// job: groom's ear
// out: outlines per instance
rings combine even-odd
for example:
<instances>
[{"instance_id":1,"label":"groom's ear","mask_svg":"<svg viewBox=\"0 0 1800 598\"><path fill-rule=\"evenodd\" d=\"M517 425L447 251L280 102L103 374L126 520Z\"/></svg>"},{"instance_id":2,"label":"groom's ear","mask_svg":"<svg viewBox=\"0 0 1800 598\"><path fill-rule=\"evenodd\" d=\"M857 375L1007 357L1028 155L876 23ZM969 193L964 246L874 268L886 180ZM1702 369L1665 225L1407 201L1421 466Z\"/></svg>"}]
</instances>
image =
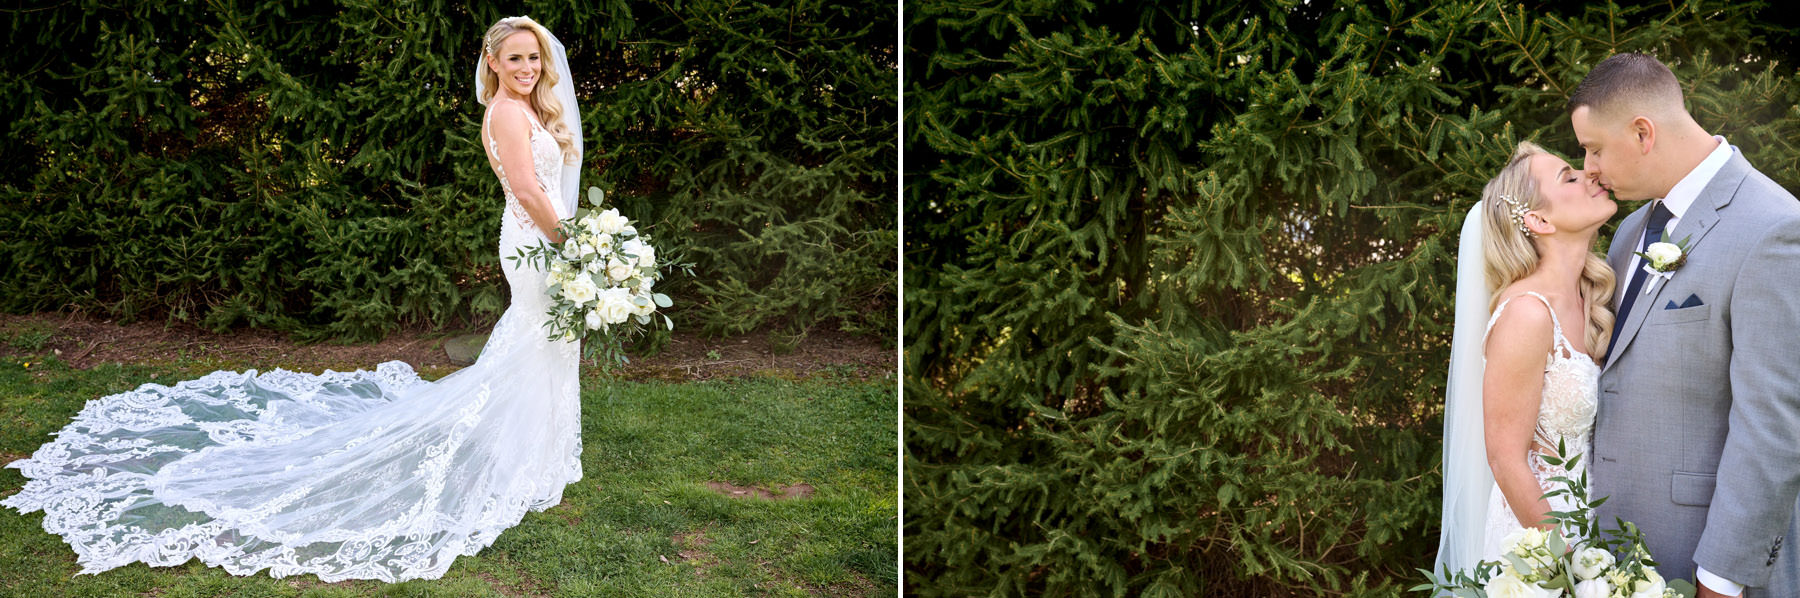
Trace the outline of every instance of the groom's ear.
<instances>
[{"instance_id":1,"label":"groom's ear","mask_svg":"<svg viewBox=\"0 0 1800 598\"><path fill-rule=\"evenodd\" d=\"M1637 145L1641 155L1647 155L1653 149L1656 139L1656 124L1646 116L1635 116L1628 125L1628 131Z\"/></svg>"}]
</instances>

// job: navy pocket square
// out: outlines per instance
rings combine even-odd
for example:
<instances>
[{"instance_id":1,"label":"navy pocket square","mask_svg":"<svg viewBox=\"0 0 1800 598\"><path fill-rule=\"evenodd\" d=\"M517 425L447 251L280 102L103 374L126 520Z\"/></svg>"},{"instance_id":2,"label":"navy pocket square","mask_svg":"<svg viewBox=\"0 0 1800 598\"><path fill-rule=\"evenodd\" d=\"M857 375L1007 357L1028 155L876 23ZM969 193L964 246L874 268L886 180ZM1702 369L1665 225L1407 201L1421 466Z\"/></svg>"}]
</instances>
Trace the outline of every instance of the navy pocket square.
<instances>
[{"instance_id":1,"label":"navy pocket square","mask_svg":"<svg viewBox=\"0 0 1800 598\"><path fill-rule=\"evenodd\" d=\"M1703 305L1703 302L1694 294L1690 294L1679 306L1671 299L1664 308L1667 310L1684 309Z\"/></svg>"}]
</instances>

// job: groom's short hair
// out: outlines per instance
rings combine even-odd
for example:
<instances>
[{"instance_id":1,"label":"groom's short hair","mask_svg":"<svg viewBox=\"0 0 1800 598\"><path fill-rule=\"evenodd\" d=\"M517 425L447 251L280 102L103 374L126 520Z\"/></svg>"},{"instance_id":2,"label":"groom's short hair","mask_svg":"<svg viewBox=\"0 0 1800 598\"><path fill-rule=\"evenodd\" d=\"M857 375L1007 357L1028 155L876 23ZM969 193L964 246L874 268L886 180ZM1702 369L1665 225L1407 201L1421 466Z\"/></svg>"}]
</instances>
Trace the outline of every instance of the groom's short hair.
<instances>
[{"instance_id":1,"label":"groom's short hair","mask_svg":"<svg viewBox=\"0 0 1800 598\"><path fill-rule=\"evenodd\" d=\"M1620 53L1607 58L1594 67L1576 88L1568 100L1567 111L1571 113L1583 106L1590 107L1590 112L1617 117L1623 111L1641 114L1651 112L1660 113L1668 109L1685 110L1680 83L1668 67L1651 55L1636 53Z\"/></svg>"}]
</instances>

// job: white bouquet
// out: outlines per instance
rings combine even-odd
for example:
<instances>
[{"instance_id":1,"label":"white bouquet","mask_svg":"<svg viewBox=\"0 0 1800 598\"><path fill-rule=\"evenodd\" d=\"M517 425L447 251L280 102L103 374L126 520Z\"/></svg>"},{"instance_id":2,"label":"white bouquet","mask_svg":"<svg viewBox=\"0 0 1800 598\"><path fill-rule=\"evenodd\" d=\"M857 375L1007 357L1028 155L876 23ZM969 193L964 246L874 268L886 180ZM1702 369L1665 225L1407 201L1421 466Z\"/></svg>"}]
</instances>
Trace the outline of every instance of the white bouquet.
<instances>
[{"instance_id":1,"label":"white bouquet","mask_svg":"<svg viewBox=\"0 0 1800 598\"><path fill-rule=\"evenodd\" d=\"M640 234L631 221L614 208L601 210L605 194L596 187L588 188L590 207L577 209L576 214L558 223L566 241L556 244L544 243L521 249L509 259L526 263L548 273L548 293L552 301L546 326L550 339L583 340L584 357L603 354L602 367L629 362L622 349L625 338L643 333L647 327L660 323L666 331L674 329L672 321L657 310L673 305L669 296L654 291L655 284L662 279L662 268L648 236Z\"/></svg>"},{"instance_id":2,"label":"white bouquet","mask_svg":"<svg viewBox=\"0 0 1800 598\"><path fill-rule=\"evenodd\" d=\"M1606 499L1586 501L1587 476L1584 472L1573 480L1561 475L1550 479L1563 485L1543 496L1570 496L1572 511L1550 511L1548 521L1556 526L1550 531L1529 527L1503 539L1501 560L1480 562L1473 571L1445 572L1440 575L1421 569L1431 583L1415 586L1409 591L1426 591L1438 596L1466 598L1691 598L1697 594L1693 584L1680 580L1664 580L1643 547L1643 536L1633 523L1620 521L1620 528L1605 530L1610 537L1603 537L1591 510ZM1541 457L1549 464L1575 469L1581 457L1566 458L1566 447L1559 443L1556 455ZM1572 545L1567 538L1578 538Z\"/></svg>"}]
</instances>

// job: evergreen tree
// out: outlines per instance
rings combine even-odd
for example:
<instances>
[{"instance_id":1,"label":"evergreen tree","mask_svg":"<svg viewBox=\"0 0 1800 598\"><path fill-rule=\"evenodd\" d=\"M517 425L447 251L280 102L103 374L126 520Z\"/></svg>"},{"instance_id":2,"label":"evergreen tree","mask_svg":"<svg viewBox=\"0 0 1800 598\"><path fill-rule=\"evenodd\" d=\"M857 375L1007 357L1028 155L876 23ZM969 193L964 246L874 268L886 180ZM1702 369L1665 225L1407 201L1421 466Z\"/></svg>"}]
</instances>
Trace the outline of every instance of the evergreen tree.
<instances>
[{"instance_id":1,"label":"evergreen tree","mask_svg":"<svg viewBox=\"0 0 1800 598\"><path fill-rule=\"evenodd\" d=\"M1531 138L1580 162L1564 109L1565 97L1593 64L1616 51L1646 51L1668 61L1686 86L1694 115L1790 189L1799 189L1800 86L1793 66L1795 36L1762 6L1719 2L1582 7L1475 2L1068 3L915 1L907 4L905 223L905 549L908 591L922 596L1013 595L1276 596L1397 595L1433 557L1439 513L1441 408L1453 307L1456 238L1463 216L1518 141Z\"/></svg>"},{"instance_id":2,"label":"evergreen tree","mask_svg":"<svg viewBox=\"0 0 1800 598\"><path fill-rule=\"evenodd\" d=\"M433 0L382 3L145 1L125 4L87 0L6 11L8 52L0 60L0 135L0 308L15 312L70 307L129 318L164 317L221 328L244 324L290 331L304 338L370 339L411 321L440 325L492 319L507 301L495 249L502 194L477 141L481 113L471 87L483 32L503 15L528 14L554 31L567 47L587 130L583 184L599 186L659 242L662 256L696 261L697 279L669 281L688 322L719 334L768 329L789 345L822 324L885 338L893 333L896 71L893 4L879 2L758 4L708 0L676 4L617 0L518 7L518 12Z\"/></svg>"}]
</instances>

